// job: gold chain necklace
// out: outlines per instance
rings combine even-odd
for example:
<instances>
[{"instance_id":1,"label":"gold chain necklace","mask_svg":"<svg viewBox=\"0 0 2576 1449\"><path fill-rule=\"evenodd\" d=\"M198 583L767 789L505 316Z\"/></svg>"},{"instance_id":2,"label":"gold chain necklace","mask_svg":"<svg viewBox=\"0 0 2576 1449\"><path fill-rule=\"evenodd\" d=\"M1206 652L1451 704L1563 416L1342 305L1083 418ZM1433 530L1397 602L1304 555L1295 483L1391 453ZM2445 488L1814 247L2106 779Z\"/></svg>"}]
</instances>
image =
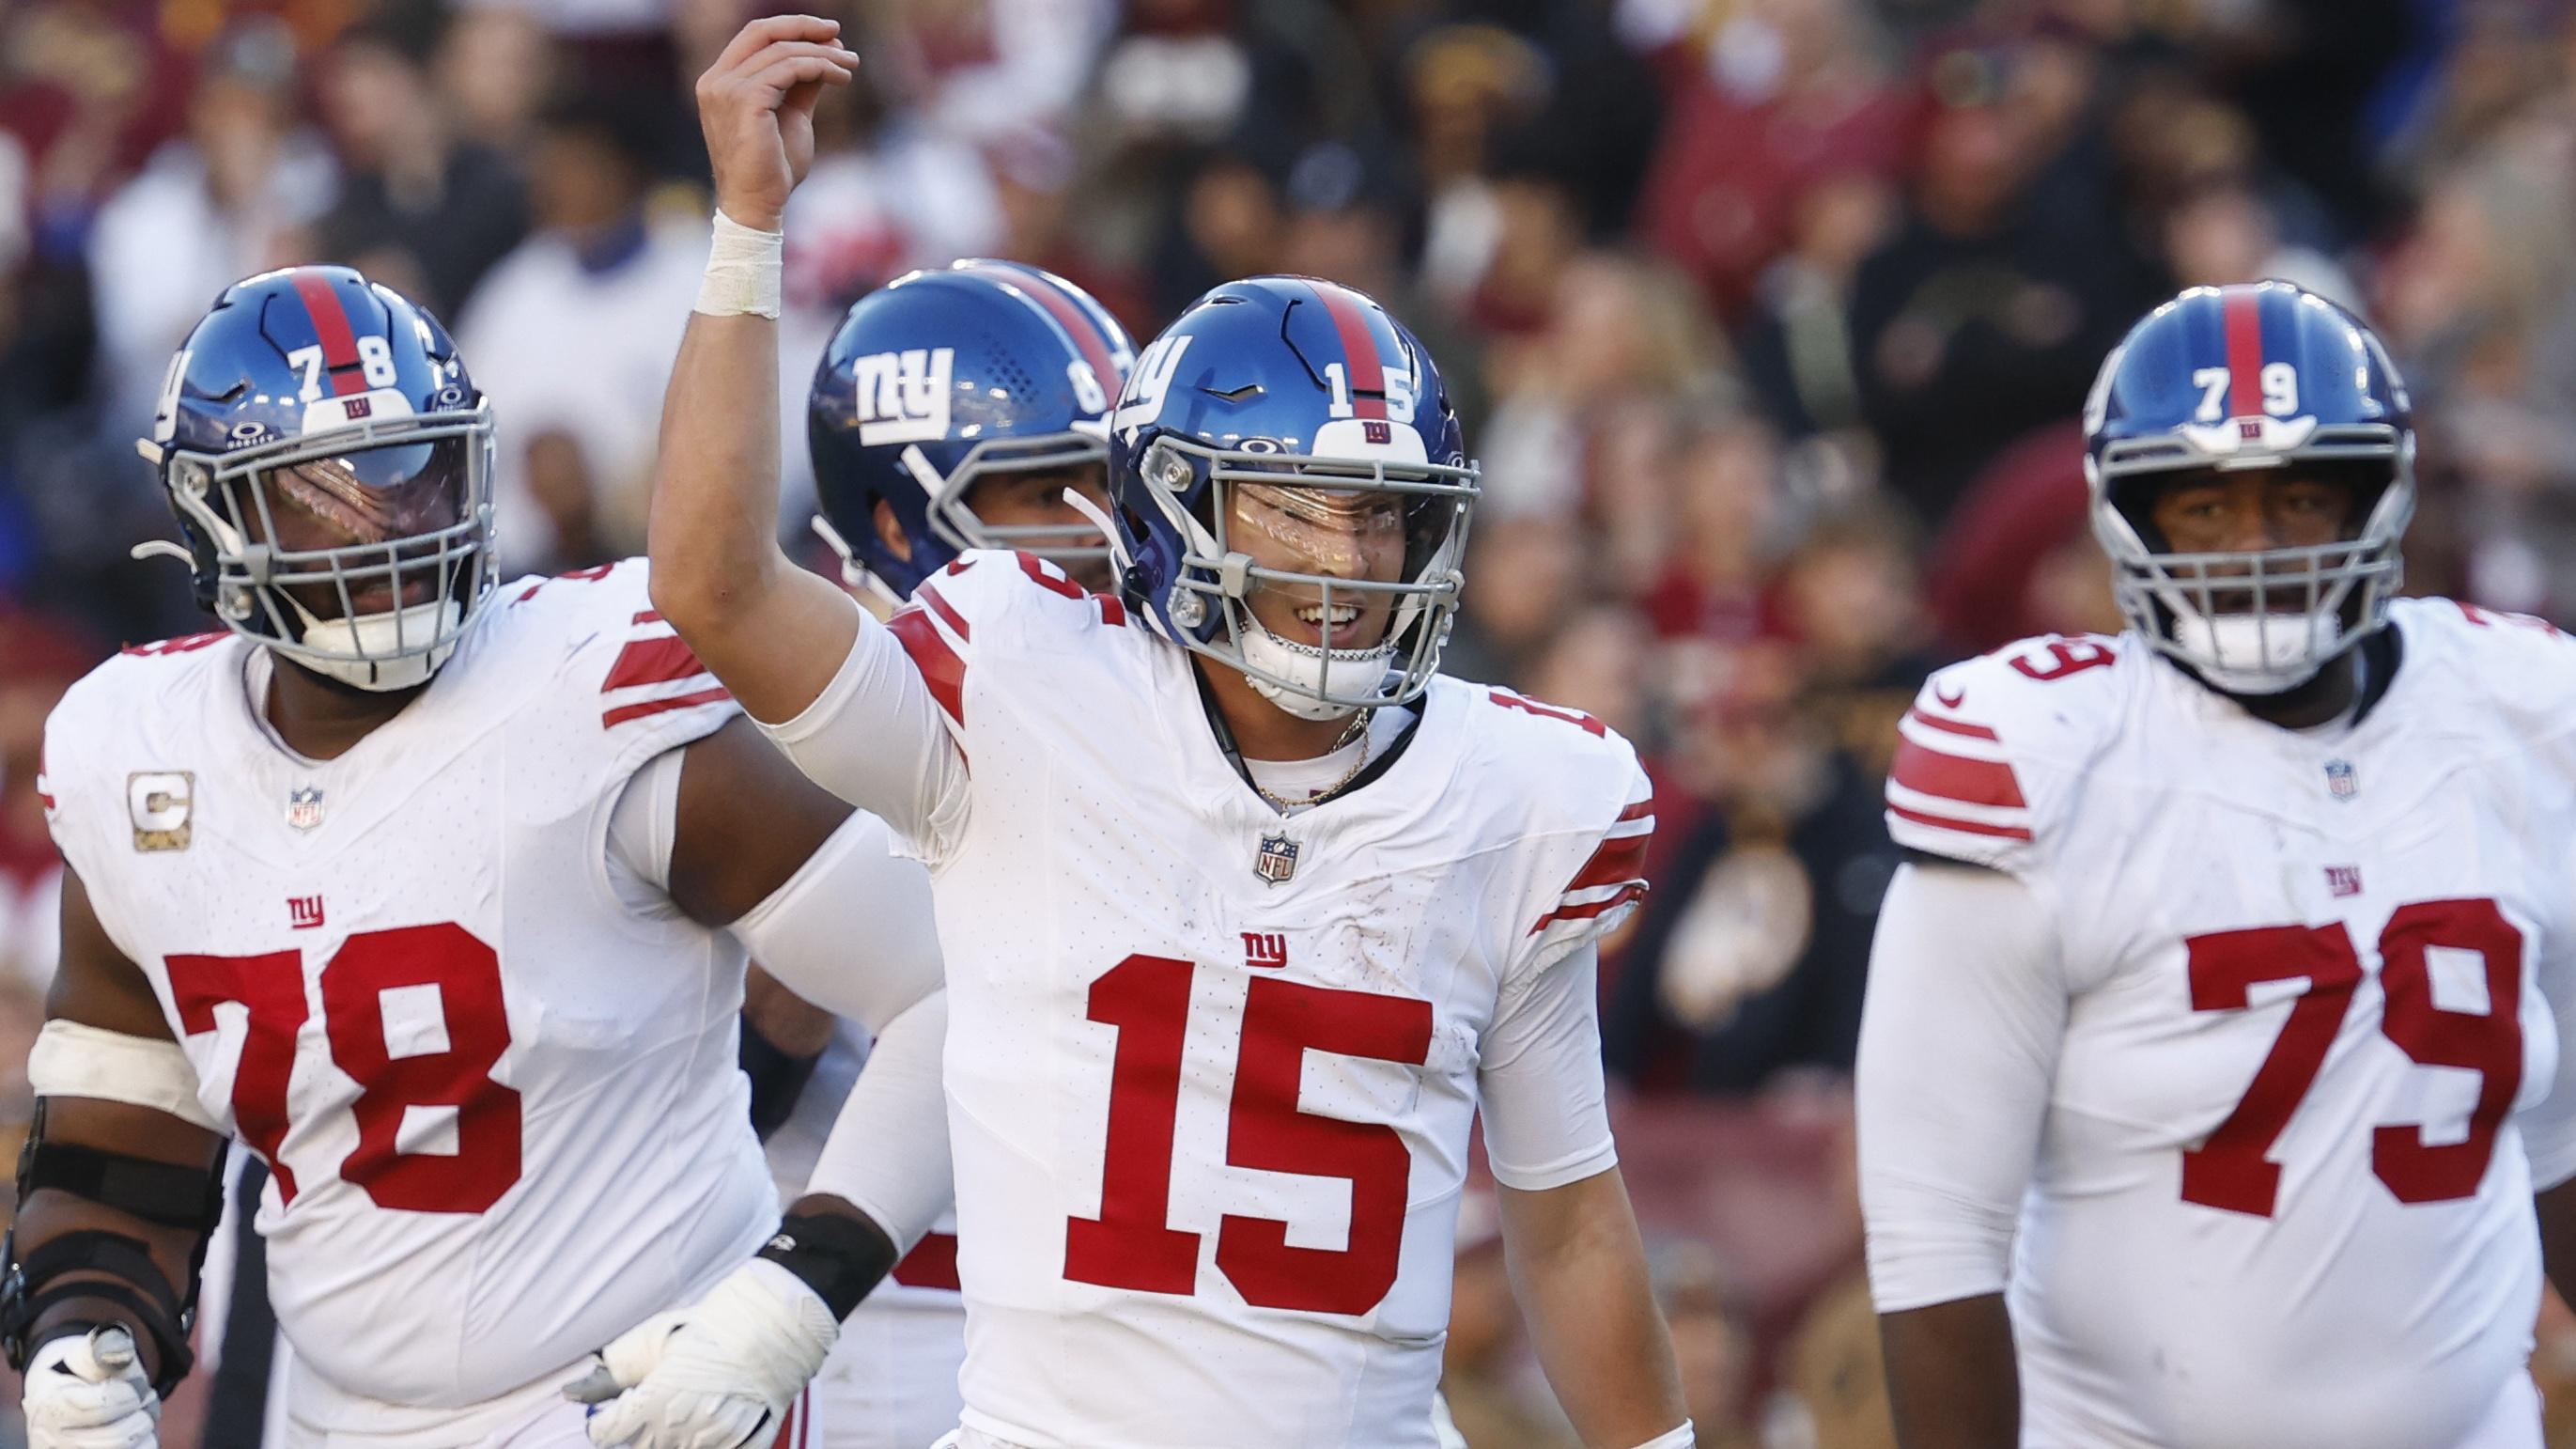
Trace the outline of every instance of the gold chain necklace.
<instances>
[{"instance_id":1,"label":"gold chain necklace","mask_svg":"<svg viewBox=\"0 0 2576 1449\"><path fill-rule=\"evenodd\" d=\"M1265 788L1253 775L1247 762L1245 777L1259 795L1284 813L1303 806L1319 805L1346 788L1368 764L1368 751L1363 747L1351 767L1331 785L1302 801L1291 801ZM1329 755L1350 745L1354 739L1364 737L1372 711L1362 710L1355 712L1351 723L1324 754Z\"/></svg>"}]
</instances>

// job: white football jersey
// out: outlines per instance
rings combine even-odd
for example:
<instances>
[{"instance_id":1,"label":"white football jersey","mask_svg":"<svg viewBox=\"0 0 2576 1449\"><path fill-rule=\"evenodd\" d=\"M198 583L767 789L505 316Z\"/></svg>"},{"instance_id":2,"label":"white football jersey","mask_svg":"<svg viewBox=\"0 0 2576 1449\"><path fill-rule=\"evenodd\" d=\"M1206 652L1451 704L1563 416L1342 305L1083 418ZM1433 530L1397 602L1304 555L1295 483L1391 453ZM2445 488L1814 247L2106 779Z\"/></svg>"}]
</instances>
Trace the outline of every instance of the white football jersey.
<instances>
[{"instance_id":1,"label":"white football jersey","mask_svg":"<svg viewBox=\"0 0 2576 1449\"><path fill-rule=\"evenodd\" d=\"M2541 1282L2532 1189L2576 1174L2552 1000L2568 1001L2576 927L2576 645L2542 624L2428 598L2395 605L2396 671L2357 723L2301 732L2265 724L2161 658L2136 636L2036 639L1936 673L1906 716L1887 794L1889 826L1903 846L2005 870L2027 884L2059 931L2067 1015L2007 1288L2023 1371L2026 1445L2398 1448L2520 1442L2537 1433L2524 1376Z\"/></svg>"},{"instance_id":2,"label":"white football jersey","mask_svg":"<svg viewBox=\"0 0 2576 1449\"><path fill-rule=\"evenodd\" d=\"M946 1060L968 1339L964 1392L968 1429L1014 1445L1213 1449L1429 1446L1470 1126L1482 1099L1497 1176L1536 1191L1611 1168L1586 945L1642 895L1651 792L1628 744L1590 718L1452 679L1435 680L1408 748L1360 788L1285 819L1234 771L1206 719L1188 656L1030 555L968 553L890 623L918 679L873 621L818 704L774 732L805 762L811 741L840 730L875 754L916 749L887 726L911 715L878 698L880 660L934 700L962 758L929 761L919 801L872 801L930 864L952 1013ZM1552 1025L1542 1044L1517 1029L1543 1014Z\"/></svg>"},{"instance_id":3,"label":"white football jersey","mask_svg":"<svg viewBox=\"0 0 2576 1449\"><path fill-rule=\"evenodd\" d=\"M650 608L641 562L501 588L420 698L334 761L306 761L282 747L252 701L269 657L230 633L148 645L107 663L72 690L49 721L45 761L53 831L114 942L147 976L198 1075L200 1103L273 1168L260 1213L277 1319L312 1387L298 1389L298 1418L354 1432L452 1431L504 1395L542 1400L582 1357L648 1314L689 1300L754 1250L778 1218L735 1057L744 955L731 938L678 917L650 918L619 903L604 845L614 802L640 765L717 729L736 707Z\"/></svg>"}]
</instances>

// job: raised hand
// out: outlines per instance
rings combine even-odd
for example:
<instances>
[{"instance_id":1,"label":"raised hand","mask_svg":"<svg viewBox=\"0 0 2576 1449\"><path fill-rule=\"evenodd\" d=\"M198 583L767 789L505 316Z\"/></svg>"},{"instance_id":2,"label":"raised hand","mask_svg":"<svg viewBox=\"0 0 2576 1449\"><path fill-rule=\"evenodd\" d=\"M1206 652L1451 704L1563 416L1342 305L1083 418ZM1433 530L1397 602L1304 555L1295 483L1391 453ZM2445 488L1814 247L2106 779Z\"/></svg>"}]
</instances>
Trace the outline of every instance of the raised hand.
<instances>
[{"instance_id":1,"label":"raised hand","mask_svg":"<svg viewBox=\"0 0 2576 1449\"><path fill-rule=\"evenodd\" d=\"M765 231L776 231L788 196L810 167L814 153L813 108L824 86L848 83L858 64L857 56L839 43L840 22L811 16L787 15L757 19L744 26L696 84L695 93L721 211L739 225Z\"/></svg>"}]
</instances>

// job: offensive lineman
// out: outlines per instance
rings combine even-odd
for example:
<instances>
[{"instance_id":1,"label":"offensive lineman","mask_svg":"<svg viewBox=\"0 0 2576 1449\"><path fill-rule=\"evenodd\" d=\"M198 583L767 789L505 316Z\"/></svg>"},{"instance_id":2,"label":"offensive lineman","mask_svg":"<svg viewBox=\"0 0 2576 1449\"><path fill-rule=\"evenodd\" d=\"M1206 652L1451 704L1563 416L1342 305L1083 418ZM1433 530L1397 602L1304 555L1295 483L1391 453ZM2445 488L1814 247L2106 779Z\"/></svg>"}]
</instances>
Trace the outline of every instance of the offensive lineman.
<instances>
[{"instance_id":1,"label":"offensive lineman","mask_svg":"<svg viewBox=\"0 0 2576 1449\"><path fill-rule=\"evenodd\" d=\"M810 156L813 97L854 65L830 22L783 16L748 25L698 86L721 201L718 248L667 397L653 534L658 605L810 774L880 811L932 869L956 1030L946 1063L969 1337L961 1446L1427 1445L1469 1119L1481 1105L1525 1301L1549 1376L1586 1444L1684 1446L1691 1438L1605 1121L1593 1004L1594 940L1632 904L1652 807L1631 749L1593 720L1431 674L1460 583L1455 566L1475 482L1430 359L1374 302L1330 283L1263 278L1214 291L1140 355L1112 421L1110 491L1123 597L1094 596L1033 555L965 553L887 627L788 564L773 538L777 217ZM698 1383L734 1340L712 1328L637 1385L685 1365ZM924 423L956 399L923 385L898 391ZM654 1444L696 1442L696 1426L676 1418Z\"/></svg>"},{"instance_id":2,"label":"offensive lineman","mask_svg":"<svg viewBox=\"0 0 2576 1449\"><path fill-rule=\"evenodd\" d=\"M44 790L66 875L62 962L29 1072L40 1101L0 1312L35 1446L148 1446L159 1396L187 1372L189 1320L222 1134L240 1137L272 1171L259 1216L278 1319L293 1349L289 1438L412 1449L584 1443L584 1410L558 1393L590 1352L673 1299L704 1293L717 1319L771 1299L804 1312L814 1343L925 1224L944 1196L945 1173L828 1176L845 1213L780 1234L777 1202L750 1126L734 1042L746 946L797 989L884 1032L845 1125L857 1158L922 1163L941 1153L936 1060L944 1013L921 873L888 857L883 827L810 786L766 745L650 605L639 561L496 587L490 568L489 410L434 318L345 267L297 267L230 287L174 359L149 441L199 590L226 630L128 651L74 688L49 723Z\"/></svg>"},{"instance_id":3,"label":"offensive lineman","mask_svg":"<svg viewBox=\"0 0 2576 1449\"><path fill-rule=\"evenodd\" d=\"M2191 290L2144 319L2105 364L2087 413L2094 530L2114 562L2124 635L2032 640L1935 674L1906 718L1887 794L1890 829L1913 852L1883 906L1859 1059L1861 1182L1899 1436L1908 1449L2305 1449L2539 1449L2539 1404L2526 1368L2544 1263L2566 1287L2576 1224L2576 1096L2566 1084L2576 942L2576 646L2544 624L2437 599L2394 600L2414 486L2406 394L2378 339L2341 309L2283 283Z\"/></svg>"}]
</instances>

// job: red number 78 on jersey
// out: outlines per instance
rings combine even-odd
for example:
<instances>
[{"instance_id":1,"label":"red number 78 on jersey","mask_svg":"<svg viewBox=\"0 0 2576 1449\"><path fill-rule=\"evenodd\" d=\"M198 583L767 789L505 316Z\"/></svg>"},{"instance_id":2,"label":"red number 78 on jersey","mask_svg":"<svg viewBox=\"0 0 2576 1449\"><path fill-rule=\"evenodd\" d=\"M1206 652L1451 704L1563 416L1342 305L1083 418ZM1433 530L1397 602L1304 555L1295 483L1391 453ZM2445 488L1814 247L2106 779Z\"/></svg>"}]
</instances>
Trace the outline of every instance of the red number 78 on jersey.
<instances>
[{"instance_id":1,"label":"red number 78 on jersey","mask_svg":"<svg viewBox=\"0 0 2576 1449\"><path fill-rule=\"evenodd\" d=\"M488 1075L510 1044L498 954L458 924L445 923L354 933L320 971L319 982L329 1060L360 1089L349 1105L360 1139L339 1165L338 1176L385 1209L469 1214L485 1212L518 1181L522 1170L521 1094ZM247 1013L231 1096L238 1134L269 1165L283 1202L293 1203L302 1185L279 1151L291 1125L291 1091L301 1032L308 1018L302 952L289 950L252 956L172 955L164 959L181 1030L192 1037L219 1029L218 1007L236 1003ZM427 987L439 1002L446 1045L442 1050L397 1050L387 1026L388 992ZM410 1107L454 1109L455 1153L403 1152L399 1135Z\"/></svg>"}]
</instances>

